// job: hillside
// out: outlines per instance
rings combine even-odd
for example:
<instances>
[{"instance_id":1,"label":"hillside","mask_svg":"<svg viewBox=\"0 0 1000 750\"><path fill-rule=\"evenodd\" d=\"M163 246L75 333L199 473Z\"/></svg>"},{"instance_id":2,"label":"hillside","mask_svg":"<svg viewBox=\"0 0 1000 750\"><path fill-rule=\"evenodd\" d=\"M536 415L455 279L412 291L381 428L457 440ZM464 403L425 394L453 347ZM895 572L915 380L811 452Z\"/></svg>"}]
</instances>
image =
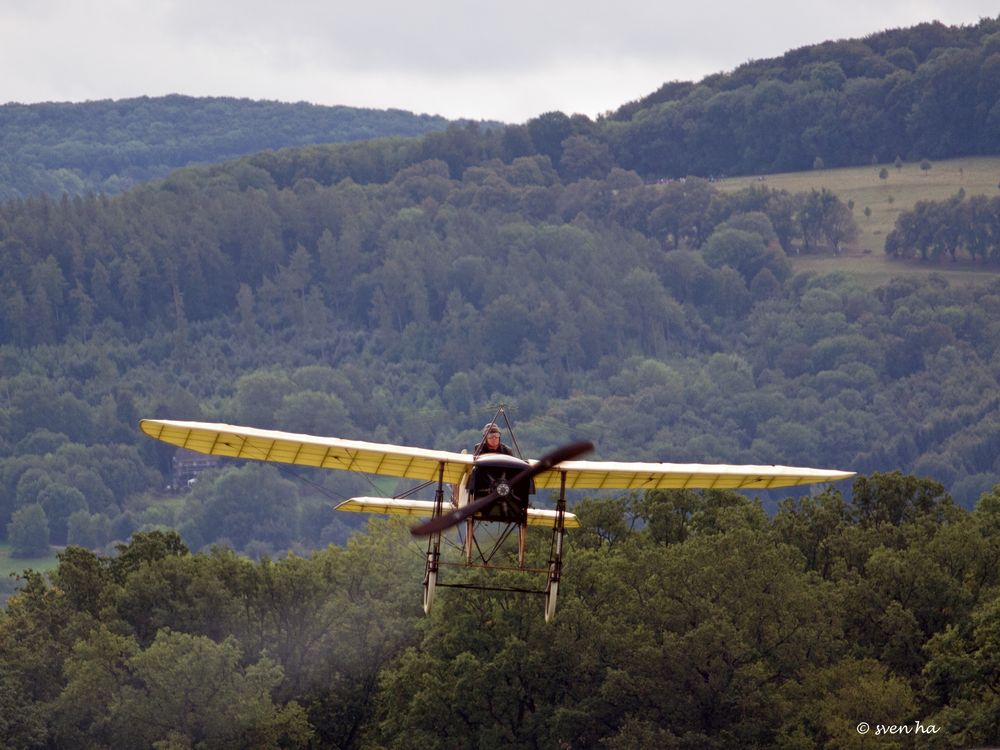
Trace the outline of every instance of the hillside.
<instances>
[{"instance_id":1,"label":"hillside","mask_svg":"<svg viewBox=\"0 0 1000 750\"><path fill-rule=\"evenodd\" d=\"M1000 153L1000 17L973 25L950 27L937 22L879 32L864 38L832 41L792 50L778 58L751 61L730 72L710 76L696 83L671 82L642 100L623 106L604 125L603 131L618 164L648 177L664 177L757 174L808 170L818 161L829 168L891 162L897 157L910 161Z\"/></svg>"},{"instance_id":2,"label":"hillside","mask_svg":"<svg viewBox=\"0 0 1000 750\"><path fill-rule=\"evenodd\" d=\"M605 179L562 180L545 157L521 157L506 163L458 145L496 143L497 134L469 126L415 139L281 151L220 166L191 169L115 198L34 199L0 208L2 250L0 328L3 518L38 502L46 511L52 542L120 539L149 523L177 526L195 549L219 540L256 554L344 539L343 520L322 518L329 496L274 476L252 478L279 506L260 496L252 517L231 525L220 511L247 476L231 471L166 504L157 490L170 482L170 454L136 433L138 416L215 419L300 431L446 448L467 445L498 403L510 404L522 443L535 455L577 436L594 440L602 458L813 465L875 473L900 469L939 480L966 507L1000 480L992 447L1000 438L996 401L998 331L988 324L997 291L990 272L974 287L933 276L892 280L873 288L846 275L795 274L792 258L821 254L856 223L846 205L826 190L794 194L759 186L727 194L703 179L648 186L635 174L613 169ZM324 476L318 480L340 496L360 487ZM466 166L457 180L439 152Z\"/></svg>"},{"instance_id":3,"label":"hillside","mask_svg":"<svg viewBox=\"0 0 1000 750\"><path fill-rule=\"evenodd\" d=\"M1000 157L990 156L947 160L921 163L900 161L898 165L892 163L767 175L759 177L733 177L717 182L718 188L728 194L763 184L769 188L797 193L826 189L831 191L850 207L859 229L858 237L845 248L840 256L829 253L793 257L792 261L796 270L833 271L843 272L872 287L887 283L892 277L925 276L930 269L955 283L982 281L1000 270L1000 266L972 263L965 259L958 263L943 259L932 263L901 263L885 254L885 240L902 214L912 210L919 202L945 202L960 191L968 197L977 196L993 199L1000 195Z\"/></svg>"},{"instance_id":4,"label":"hillside","mask_svg":"<svg viewBox=\"0 0 1000 750\"><path fill-rule=\"evenodd\" d=\"M995 156L895 164L891 138L880 165L834 170L841 157L781 149L806 142L802 123L859 88L850 65L816 57L862 44L829 43L735 71L733 77L665 89L661 98L600 122L554 112L508 128L453 123L426 135L256 150L233 160L189 166L115 194L35 192L0 205L0 571L23 570L0 589L0 746L23 748L469 748L805 748L899 746L985 747L1000 737L1000 387L1000 236L940 232L971 205L982 227L1000 215ZM174 475L174 449L139 434L139 417L201 419L454 450L469 447L502 402L529 457L575 439L592 440L601 459L804 465L858 471L856 479L805 494L665 491L570 497L582 527L568 536L557 621L545 624L539 597L524 594L521 572L459 570L451 582L483 587L442 590L430 618L419 609L425 551L401 523L337 518L330 505L348 496L409 489L344 472L283 471L270 464L227 461L188 484ZM877 35L862 45L896 67L884 77L902 107L893 117L928 111L939 67L956 58L983 86L997 61L995 21L966 29L924 28ZM663 177L691 167L675 127L703 104L705 117L688 133L711 138L689 153L753 172L809 154L808 171L747 178ZM747 96L778 102L768 113L790 123L754 154L717 151ZM877 243L921 208L939 219L930 239L898 231L887 255ZM130 151L168 153L171 143L152 128L102 175L126 175ZM967 144L947 140L957 122L922 120L951 156ZM546 567L549 539L529 534L529 565ZM81 136L83 152L120 151L118 132L106 144ZM835 140L847 121L810 123ZM960 277L937 240L959 253Z\"/></svg>"},{"instance_id":5,"label":"hillside","mask_svg":"<svg viewBox=\"0 0 1000 750\"><path fill-rule=\"evenodd\" d=\"M899 469L940 480L966 508L1000 479L992 447L1000 438L995 402L997 331L989 324L995 300L994 249L975 268L976 286L912 272L913 264L888 262L875 244L894 212L960 188L990 193L992 161L965 161L957 173L943 161L924 171L903 160L882 179L871 164L852 173L826 168L759 181L687 179L651 183L615 164L613 132L644 118L641 107L629 118L593 122L555 112L503 129L453 124L427 135L260 151L230 162L182 169L119 195L37 196L0 205L0 336L2 359L0 534L18 509L40 504L54 544L85 538L100 546L150 524L179 525L195 549L220 539L256 554L344 539L343 520L314 521L328 496L275 480L273 493L292 497L276 519L263 507L259 519L237 529L214 524L212 508L233 475L167 502L159 490L170 482L170 454L140 438L134 424L140 415L220 419L311 432L450 448L468 443L497 403L508 403L532 453L574 437L594 439L602 456L656 460L801 464L878 472ZM929 39L964 45L968 52L992 60L994 24L985 21L973 29L914 29L916 92L938 60ZM171 99L128 102L130 117L149 128L157 107L221 122L242 108L282 120L277 104ZM783 59L789 81L832 50L844 52L840 43ZM775 64L738 71L747 86L769 86L780 78ZM97 103L85 111L106 124L114 105ZM346 493L357 485L323 477L327 491ZM308 121L326 111L302 105L296 111ZM52 110L71 119L75 105Z\"/></svg>"},{"instance_id":6,"label":"hillside","mask_svg":"<svg viewBox=\"0 0 1000 750\"><path fill-rule=\"evenodd\" d=\"M405 525L376 521L345 545L254 563L223 547L192 555L175 533L137 533L111 557L78 548L67 549L49 580L29 573L23 590L0 614L0 738L11 747L213 747L466 748L530 750L537 747L696 748L857 746L864 734L919 727L957 747L981 747L992 741L1000 707L994 694L1000 497L991 492L972 513L955 508L936 484L894 474L857 483L852 502L833 489L785 505L771 518L735 492L662 492L585 502L579 509L585 527L571 534L556 622L544 624L540 597L502 591L443 589L430 618L420 612L421 551L412 543ZM504 573L458 578L465 584L524 585L526 576ZM548 544L534 535L530 559L544 564Z\"/></svg>"},{"instance_id":7,"label":"hillside","mask_svg":"<svg viewBox=\"0 0 1000 750\"><path fill-rule=\"evenodd\" d=\"M1000 154L1000 22L999 18L954 28L935 23L878 32L862 39L832 41L793 50L778 58L751 61L730 72L709 76L697 82L670 82L648 96L595 121L581 115L551 111L522 124L483 123L481 129L498 133L493 149L504 160L536 154L547 155L562 178L603 177L615 165L648 179L757 175L892 162L898 157L907 162ZM218 162L266 150L394 136L416 136L448 127L442 118L408 113L230 99L173 96L98 102L0 106L0 200L42 192L78 194L92 190L115 193L188 164ZM455 152L441 157L452 166L459 157Z\"/></svg>"},{"instance_id":8,"label":"hillside","mask_svg":"<svg viewBox=\"0 0 1000 750\"><path fill-rule=\"evenodd\" d=\"M197 98L174 96L77 103L9 104L0 105L0 201L44 192L53 195L92 192L117 193L190 164L217 162L264 150L320 143L348 142L388 136L416 136L448 126L444 118L403 112L225 98Z\"/></svg>"}]
</instances>

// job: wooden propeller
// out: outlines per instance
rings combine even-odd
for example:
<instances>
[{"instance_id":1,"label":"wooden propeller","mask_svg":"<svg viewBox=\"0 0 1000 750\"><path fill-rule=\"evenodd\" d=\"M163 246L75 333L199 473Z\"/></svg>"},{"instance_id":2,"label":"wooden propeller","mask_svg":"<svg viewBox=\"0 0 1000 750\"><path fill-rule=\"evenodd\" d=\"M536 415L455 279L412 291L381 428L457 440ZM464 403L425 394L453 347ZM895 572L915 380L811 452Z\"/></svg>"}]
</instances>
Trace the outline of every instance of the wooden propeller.
<instances>
[{"instance_id":1,"label":"wooden propeller","mask_svg":"<svg viewBox=\"0 0 1000 750\"><path fill-rule=\"evenodd\" d=\"M425 536L451 528L467 518L487 509L501 499L501 495L496 491L487 496L429 520L411 528L411 533L415 536ZM513 487L532 478L538 474L551 469L564 461L571 460L593 449L593 444L587 440L565 445L546 455L514 477L508 484Z\"/></svg>"}]
</instances>

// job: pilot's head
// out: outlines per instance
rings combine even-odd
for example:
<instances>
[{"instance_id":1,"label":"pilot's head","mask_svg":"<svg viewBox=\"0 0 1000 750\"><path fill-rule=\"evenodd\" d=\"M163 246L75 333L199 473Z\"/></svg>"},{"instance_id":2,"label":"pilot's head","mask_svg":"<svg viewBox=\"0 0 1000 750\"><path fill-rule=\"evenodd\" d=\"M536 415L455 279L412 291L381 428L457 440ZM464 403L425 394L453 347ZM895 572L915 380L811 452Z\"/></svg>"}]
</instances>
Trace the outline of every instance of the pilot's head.
<instances>
[{"instance_id":1,"label":"pilot's head","mask_svg":"<svg viewBox=\"0 0 1000 750\"><path fill-rule=\"evenodd\" d=\"M484 443L489 446L494 447L500 442L501 433L499 427L494 423L488 423L483 430Z\"/></svg>"}]
</instances>

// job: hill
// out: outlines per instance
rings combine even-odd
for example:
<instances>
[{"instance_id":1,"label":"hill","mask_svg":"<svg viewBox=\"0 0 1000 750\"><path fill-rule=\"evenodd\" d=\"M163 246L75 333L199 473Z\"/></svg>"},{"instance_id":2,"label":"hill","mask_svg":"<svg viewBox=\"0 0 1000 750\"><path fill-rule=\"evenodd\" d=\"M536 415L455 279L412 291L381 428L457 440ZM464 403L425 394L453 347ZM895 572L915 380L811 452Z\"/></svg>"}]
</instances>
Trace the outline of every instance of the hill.
<instances>
[{"instance_id":1,"label":"hill","mask_svg":"<svg viewBox=\"0 0 1000 750\"><path fill-rule=\"evenodd\" d=\"M829 167L891 162L897 157L910 161L1000 153L1000 19L993 18L968 26L949 27L937 22L876 33L862 39L830 41L790 51L778 58L751 61L732 71L707 77L698 83L670 82L649 96L620 108L604 125L604 133L618 165L651 177L669 177L775 173L810 169L818 161Z\"/></svg>"},{"instance_id":2,"label":"hill","mask_svg":"<svg viewBox=\"0 0 1000 750\"><path fill-rule=\"evenodd\" d=\"M967 507L1000 480L992 447L1000 440L994 369L1000 332L988 324L997 291L991 273L971 288L935 275L892 280L874 287L841 274L794 273L794 258L817 255L855 224L849 208L828 190L796 194L759 185L729 193L702 179L647 186L636 174L614 169L604 178L562 179L546 157L492 158L502 139L495 131L453 127L424 137L280 151L181 172L118 197L37 198L0 207L0 248L3 252L0 365L2 525L21 507L42 505L55 544L85 539L99 546L151 524L177 526L195 549L221 540L254 555L342 540L348 529L322 512L329 497L271 474L232 469L167 502L159 489L170 483L170 455L136 433L137 417L205 418L337 436L448 448L467 444L498 402L509 404L524 445L538 454L576 436L593 439L603 458L807 465L881 473L898 469L934 477ZM246 515L224 513L234 491L248 482L260 489ZM316 481L342 496L359 488L324 476Z\"/></svg>"},{"instance_id":3,"label":"hill","mask_svg":"<svg viewBox=\"0 0 1000 750\"><path fill-rule=\"evenodd\" d=\"M954 282L983 280L1000 270L999 266L943 261L932 263L901 263L885 255L885 238L894 227L901 214L912 209L921 201L946 201L960 191L969 196L997 197L1000 178L1000 156L983 156L923 163L904 162L829 169L819 169L754 177L736 177L720 180L717 184L721 192L734 192L760 185L796 193L828 189L850 206L859 228L858 238L845 247L840 257L831 253L792 257L795 270L834 271L843 272L872 287L886 283L892 278L927 274L930 269Z\"/></svg>"},{"instance_id":4,"label":"hill","mask_svg":"<svg viewBox=\"0 0 1000 750\"><path fill-rule=\"evenodd\" d=\"M415 136L447 127L446 119L395 110L378 110L227 98L196 98L176 95L78 103L8 104L0 106L0 201L38 193L81 194L90 191L117 193L150 179L165 176L172 170L192 164L218 162L263 150L320 143L348 142L388 136Z\"/></svg>"},{"instance_id":5,"label":"hill","mask_svg":"<svg viewBox=\"0 0 1000 750\"><path fill-rule=\"evenodd\" d=\"M26 572L0 615L0 745L15 747L469 747L698 747L847 747L865 743L865 735L931 733L942 746L984 746L997 738L1000 589L1000 287L994 271L1000 243L980 256L974 285L897 260L901 275L857 274L860 257L835 251L856 244L865 205L889 213L845 172L817 170L744 183L691 177L659 181L620 166L635 155L663 155L672 139L652 127L646 152L619 151L618 135L657 118L597 122L550 112L521 126L451 125L423 136L271 150L216 164L187 167L115 195L31 195L0 204L0 537L31 548L66 545L50 573ZM502 401L529 456L583 436L607 459L804 464L857 470L856 482L807 495L749 497L726 491L642 493L571 498L583 528L570 537L556 623L547 627L534 597L485 589L444 591L431 618L419 616L423 554L403 527L377 519L361 530L333 517L331 499L371 492L370 480L229 462L187 484L174 481L171 449L138 434L139 416L207 419L431 447L468 447ZM955 170L937 160L919 176L891 170L885 181L907 207L929 183L951 196ZM955 55L912 50L915 73ZM989 46L986 24L963 33L980 56ZM544 567L548 540L532 535L529 559ZM764 81L763 92L796 93L803 84ZM929 79L911 78L913 103Z\"/></svg>"},{"instance_id":6,"label":"hill","mask_svg":"<svg viewBox=\"0 0 1000 750\"><path fill-rule=\"evenodd\" d=\"M276 517L265 502L242 527L216 523L217 507L246 476L232 471L184 496L165 497L160 490L170 482L170 455L148 444L134 430L139 415L219 419L310 432L451 448L470 442L475 429L500 401L509 404L533 453L580 435L595 440L603 456L686 461L806 464L878 472L898 469L934 477L967 507L1000 479L993 450L1000 434L994 394L997 332L990 324L997 286L990 263L979 264L974 287L888 265L869 243L895 210L935 191L990 190L992 162L967 160L957 173L941 161L925 171L907 162L881 179L871 164L854 172L824 169L754 181L687 179L651 183L615 164L614 129L643 121L641 108L629 119L589 120L553 112L505 129L456 123L426 135L263 151L228 162L183 169L119 195L34 196L0 205L0 390L7 398L0 406L0 531L20 508L42 505L55 544L84 539L99 547L149 525L179 526L195 549L222 540L250 554L306 548L346 536L342 521L318 518L327 497L267 475L253 480L288 500ZM261 113L286 111L248 102L169 100L130 102L133 115L158 106L224 118L243 108ZM942 36L992 60L993 22ZM945 57L929 48L916 57L912 86L933 80L929 68ZM753 88L777 81L774 65L742 70L737 78ZM112 103L97 103L94 118L111 118ZM347 494L353 487L323 478L326 489ZM857 270L878 257L878 270L864 278ZM860 250L830 257L831 246ZM303 106L306 119L324 112ZM914 39L939 32L920 28Z\"/></svg>"},{"instance_id":7,"label":"hill","mask_svg":"<svg viewBox=\"0 0 1000 750\"><path fill-rule=\"evenodd\" d=\"M506 591L451 589L442 591L430 618L419 611L422 556L403 525L374 522L346 545L254 563L224 548L193 554L170 532L139 533L108 557L69 547L48 579L34 572L0 615L0 737L10 747L216 747L465 748L472 737L477 748L598 747L629 748L826 747L855 745L867 733L919 731L965 748L990 744L1000 707L994 694L1000 497L991 492L972 513L955 508L934 483L895 475L871 477L848 502L835 489L784 505L772 519L738 494L665 492L587 502L580 507L584 527L570 535L556 622L544 624L540 598ZM461 578L464 584L524 585L523 575ZM543 566L548 546L535 535L529 554Z\"/></svg>"},{"instance_id":8,"label":"hill","mask_svg":"<svg viewBox=\"0 0 1000 750\"><path fill-rule=\"evenodd\" d=\"M749 62L732 71L693 82L673 82L599 120L552 111L518 125L483 124L482 130L498 133L496 142L487 148L506 161L536 154L547 156L562 178L603 177L615 165L648 179L757 175L892 162L1000 154L1000 17L957 28L934 23L880 32L861 39L831 41L787 52L783 57ZM78 194L91 190L114 193L187 164L218 162L263 150L394 136L416 136L448 127L442 118L410 113L218 98L206 99L172 96L103 102L0 106L0 200L42 192ZM459 178L455 165L483 145L450 143L438 154Z\"/></svg>"}]
</instances>

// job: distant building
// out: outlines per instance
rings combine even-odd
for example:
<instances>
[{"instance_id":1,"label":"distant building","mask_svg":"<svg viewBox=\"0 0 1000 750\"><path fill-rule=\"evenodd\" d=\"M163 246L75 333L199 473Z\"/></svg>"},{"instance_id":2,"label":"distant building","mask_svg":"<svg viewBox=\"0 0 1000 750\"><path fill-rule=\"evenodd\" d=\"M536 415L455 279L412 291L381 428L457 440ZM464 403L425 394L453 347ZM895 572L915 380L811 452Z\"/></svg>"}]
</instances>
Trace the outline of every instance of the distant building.
<instances>
[{"instance_id":1,"label":"distant building","mask_svg":"<svg viewBox=\"0 0 1000 750\"><path fill-rule=\"evenodd\" d=\"M216 468L221 464L221 457L201 453L178 447L172 460L172 470L173 476L172 485L174 489L184 489L194 483L195 479L204 471Z\"/></svg>"}]
</instances>

